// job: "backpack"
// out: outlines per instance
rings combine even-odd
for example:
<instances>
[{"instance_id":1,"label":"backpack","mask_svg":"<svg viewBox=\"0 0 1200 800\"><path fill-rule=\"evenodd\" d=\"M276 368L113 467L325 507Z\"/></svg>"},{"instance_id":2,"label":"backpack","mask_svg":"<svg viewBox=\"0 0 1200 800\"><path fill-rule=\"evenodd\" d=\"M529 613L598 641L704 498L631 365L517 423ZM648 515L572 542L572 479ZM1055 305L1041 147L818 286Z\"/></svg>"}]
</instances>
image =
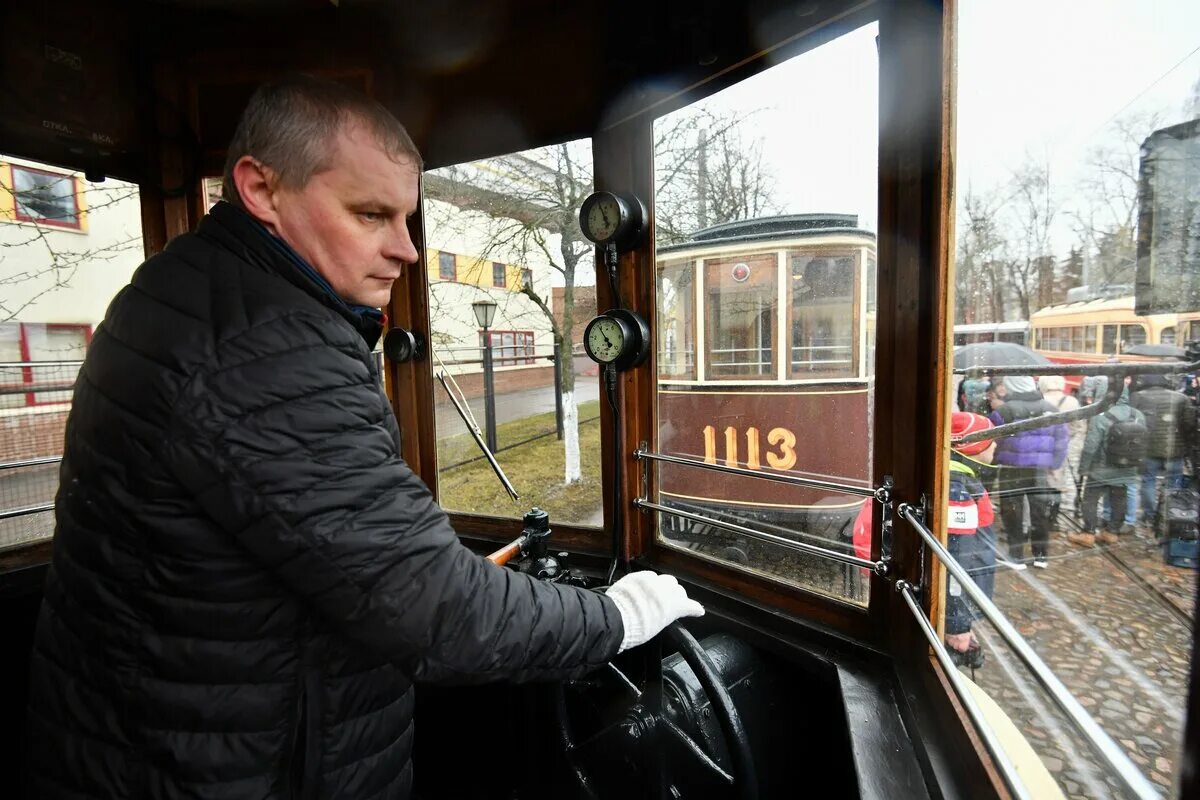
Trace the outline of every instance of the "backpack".
<instances>
[{"instance_id":1,"label":"backpack","mask_svg":"<svg viewBox=\"0 0 1200 800\"><path fill-rule=\"evenodd\" d=\"M1108 430L1105 442L1105 453L1107 465L1117 467L1139 467L1149 453L1149 432L1147 426L1135 418L1121 420L1114 416L1108 411L1105 415L1114 423Z\"/></svg>"}]
</instances>

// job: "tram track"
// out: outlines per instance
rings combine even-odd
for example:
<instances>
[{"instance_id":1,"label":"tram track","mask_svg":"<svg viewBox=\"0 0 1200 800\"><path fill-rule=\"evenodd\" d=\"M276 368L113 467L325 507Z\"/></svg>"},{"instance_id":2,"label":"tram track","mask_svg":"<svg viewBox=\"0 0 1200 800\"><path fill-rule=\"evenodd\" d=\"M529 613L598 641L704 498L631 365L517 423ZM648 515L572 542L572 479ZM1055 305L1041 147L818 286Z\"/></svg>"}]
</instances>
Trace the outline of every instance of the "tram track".
<instances>
[{"instance_id":1,"label":"tram track","mask_svg":"<svg viewBox=\"0 0 1200 800\"><path fill-rule=\"evenodd\" d=\"M1119 569L1138 586L1157 601L1166 611L1172 615L1190 632L1194 625L1194 616L1178 604L1176 600L1142 575L1135 566L1131 565L1122 557L1118 548L1105 548L1102 553ZM1158 546L1162 544L1155 542Z\"/></svg>"}]
</instances>

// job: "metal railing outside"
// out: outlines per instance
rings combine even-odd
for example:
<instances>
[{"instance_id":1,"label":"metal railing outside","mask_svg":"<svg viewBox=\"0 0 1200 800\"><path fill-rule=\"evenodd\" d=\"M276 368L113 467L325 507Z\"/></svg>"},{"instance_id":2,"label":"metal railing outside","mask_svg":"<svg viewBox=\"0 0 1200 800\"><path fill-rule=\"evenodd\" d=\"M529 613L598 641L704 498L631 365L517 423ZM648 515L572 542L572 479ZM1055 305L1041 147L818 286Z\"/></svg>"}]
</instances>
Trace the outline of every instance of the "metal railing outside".
<instances>
[{"instance_id":1,"label":"metal railing outside","mask_svg":"<svg viewBox=\"0 0 1200 800\"><path fill-rule=\"evenodd\" d=\"M66 420L82 360L60 360L0 362L0 549L23 546L52 537L54 525L53 507L56 494Z\"/></svg>"},{"instance_id":2,"label":"metal railing outside","mask_svg":"<svg viewBox=\"0 0 1200 800\"><path fill-rule=\"evenodd\" d=\"M957 561L926 526L916 510L907 503L902 503L897 510L898 515L908 521L923 542L937 557L1017 657L1089 744L1131 793L1142 800L1159 800L1160 795L1146 777L1125 753L1089 714ZM910 609L915 609L929 638L928 621L918 601L919 597L912 595L916 588L904 582L898 582L897 589L905 593ZM974 702L962 680L954 680L957 670L952 667L946 670L951 676L951 682L965 707ZM967 708L991 751L999 747L989 726L976 717L978 710L977 706L974 714ZM1006 757L996 761L1010 787L1021 783ZM935 632L930 642L940 660L950 658ZM1028 796L1022 788L1021 796Z\"/></svg>"}]
</instances>

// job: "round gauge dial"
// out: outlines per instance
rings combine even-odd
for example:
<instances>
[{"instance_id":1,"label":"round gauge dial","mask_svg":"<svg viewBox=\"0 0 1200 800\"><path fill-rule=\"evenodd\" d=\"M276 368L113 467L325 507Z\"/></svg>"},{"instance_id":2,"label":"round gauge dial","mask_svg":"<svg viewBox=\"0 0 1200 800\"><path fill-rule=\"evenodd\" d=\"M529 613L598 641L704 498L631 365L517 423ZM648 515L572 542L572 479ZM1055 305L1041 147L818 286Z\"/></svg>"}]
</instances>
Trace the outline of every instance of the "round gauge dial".
<instances>
[{"instance_id":1,"label":"round gauge dial","mask_svg":"<svg viewBox=\"0 0 1200 800\"><path fill-rule=\"evenodd\" d=\"M616 246L620 251L637 243L645 232L647 215L644 203L635 196L602 191L591 194L580 206L579 223L585 237L600 246Z\"/></svg>"},{"instance_id":2,"label":"round gauge dial","mask_svg":"<svg viewBox=\"0 0 1200 800\"><path fill-rule=\"evenodd\" d=\"M586 219L586 228L590 238L598 242L605 242L612 239L617 232L622 218L622 211L616 197L610 194L603 194L593 203L588 211Z\"/></svg>"},{"instance_id":3,"label":"round gauge dial","mask_svg":"<svg viewBox=\"0 0 1200 800\"><path fill-rule=\"evenodd\" d=\"M598 363L605 364L613 362L621 355L625 348L625 331L619 320L609 316L598 316L590 322L585 333L585 345L589 356Z\"/></svg>"}]
</instances>

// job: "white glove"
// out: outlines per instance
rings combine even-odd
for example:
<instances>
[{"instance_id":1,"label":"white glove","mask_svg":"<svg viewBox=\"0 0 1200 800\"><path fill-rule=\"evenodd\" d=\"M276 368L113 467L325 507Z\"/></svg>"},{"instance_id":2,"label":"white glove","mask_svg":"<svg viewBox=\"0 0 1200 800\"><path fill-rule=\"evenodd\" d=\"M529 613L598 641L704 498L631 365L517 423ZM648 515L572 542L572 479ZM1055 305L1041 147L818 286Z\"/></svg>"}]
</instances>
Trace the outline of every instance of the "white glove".
<instances>
[{"instance_id":1,"label":"white glove","mask_svg":"<svg viewBox=\"0 0 1200 800\"><path fill-rule=\"evenodd\" d=\"M638 571L625 576L614 583L607 591L607 595L617 607L623 621L624 635L619 652L641 645L655 636L669 624L682 617L696 617L704 615L704 608L697 602L688 598L685 590L673 576L659 574L649 571Z\"/></svg>"}]
</instances>

